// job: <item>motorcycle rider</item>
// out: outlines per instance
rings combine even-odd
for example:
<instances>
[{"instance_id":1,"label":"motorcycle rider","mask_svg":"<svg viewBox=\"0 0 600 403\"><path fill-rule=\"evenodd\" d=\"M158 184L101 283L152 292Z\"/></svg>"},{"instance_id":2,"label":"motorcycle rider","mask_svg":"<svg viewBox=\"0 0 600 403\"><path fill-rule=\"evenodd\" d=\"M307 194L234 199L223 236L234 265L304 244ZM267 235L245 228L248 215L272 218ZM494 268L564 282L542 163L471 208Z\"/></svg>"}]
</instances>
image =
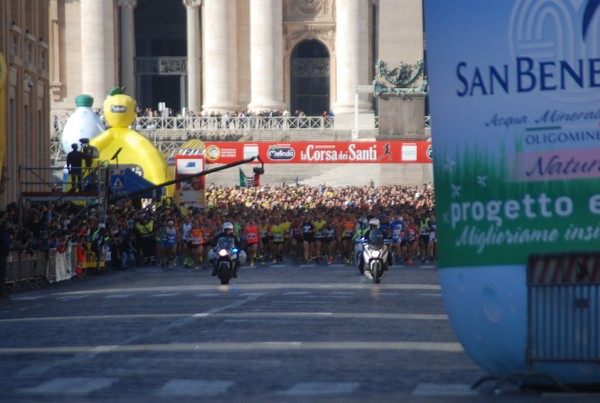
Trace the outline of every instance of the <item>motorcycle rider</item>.
<instances>
[{"instance_id":1,"label":"motorcycle rider","mask_svg":"<svg viewBox=\"0 0 600 403\"><path fill-rule=\"evenodd\" d=\"M222 227L222 231L219 233L215 239L215 248L211 249L208 254L208 259L213 265L213 269L212 276L216 276L217 272L217 258L218 252L216 248L218 244L219 239L226 237L233 239L235 247L238 247L240 244L239 240L233 232L234 228L232 222L225 222ZM247 255L241 248L238 252L238 260L240 265L244 264L246 260ZM237 268L236 266L233 277L237 277Z\"/></svg>"},{"instance_id":2,"label":"motorcycle rider","mask_svg":"<svg viewBox=\"0 0 600 403\"><path fill-rule=\"evenodd\" d=\"M393 265L394 261L393 260L393 249L392 230L389 214L384 213L379 216L380 222L380 226L379 228L383 234L384 239L384 243L387 247L389 253L387 254L388 258L387 263L389 265Z\"/></svg>"},{"instance_id":3,"label":"motorcycle rider","mask_svg":"<svg viewBox=\"0 0 600 403\"><path fill-rule=\"evenodd\" d=\"M354 243L354 252L353 257L355 265L358 264L360 272L363 273L362 262L362 254L364 245L361 241L362 238L364 238L369 230L368 219L363 215L358 221L355 228L352 239Z\"/></svg>"},{"instance_id":4,"label":"motorcycle rider","mask_svg":"<svg viewBox=\"0 0 600 403\"><path fill-rule=\"evenodd\" d=\"M364 236L368 241L371 231L380 229L380 220L376 218L371 218L368 222L368 227L364 235ZM359 269L361 274L364 273L364 260L361 253L359 261ZM388 259L382 262L382 270L384 271L388 270ZM388 249L388 245L382 245L384 251Z\"/></svg>"},{"instance_id":5,"label":"motorcycle rider","mask_svg":"<svg viewBox=\"0 0 600 403\"><path fill-rule=\"evenodd\" d=\"M375 218L371 218L368 222L368 227L366 228L366 232L364 233L364 237L368 239L371 231L374 230L380 229L381 231L381 223L379 219Z\"/></svg>"}]
</instances>

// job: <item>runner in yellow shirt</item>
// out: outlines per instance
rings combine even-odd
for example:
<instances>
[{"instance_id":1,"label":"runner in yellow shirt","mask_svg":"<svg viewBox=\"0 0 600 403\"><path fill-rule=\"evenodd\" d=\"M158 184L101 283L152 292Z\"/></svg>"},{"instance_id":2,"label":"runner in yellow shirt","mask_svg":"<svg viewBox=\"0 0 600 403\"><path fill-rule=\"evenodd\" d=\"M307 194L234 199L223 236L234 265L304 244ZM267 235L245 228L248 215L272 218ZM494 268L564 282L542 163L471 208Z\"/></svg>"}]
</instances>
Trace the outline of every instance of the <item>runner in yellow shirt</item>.
<instances>
[{"instance_id":1,"label":"runner in yellow shirt","mask_svg":"<svg viewBox=\"0 0 600 403\"><path fill-rule=\"evenodd\" d=\"M317 212L315 218L313 222L315 229L316 234L315 249L315 256L318 264L320 262L323 254L323 250L322 249L324 241L325 235L325 229L327 222L322 212Z\"/></svg>"},{"instance_id":2,"label":"runner in yellow shirt","mask_svg":"<svg viewBox=\"0 0 600 403\"><path fill-rule=\"evenodd\" d=\"M273 218L273 222L271 226L272 253L272 255L274 264L283 261L283 247L285 239L285 226L283 226L280 219L276 214Z\"/></svg>"}]
</instances>

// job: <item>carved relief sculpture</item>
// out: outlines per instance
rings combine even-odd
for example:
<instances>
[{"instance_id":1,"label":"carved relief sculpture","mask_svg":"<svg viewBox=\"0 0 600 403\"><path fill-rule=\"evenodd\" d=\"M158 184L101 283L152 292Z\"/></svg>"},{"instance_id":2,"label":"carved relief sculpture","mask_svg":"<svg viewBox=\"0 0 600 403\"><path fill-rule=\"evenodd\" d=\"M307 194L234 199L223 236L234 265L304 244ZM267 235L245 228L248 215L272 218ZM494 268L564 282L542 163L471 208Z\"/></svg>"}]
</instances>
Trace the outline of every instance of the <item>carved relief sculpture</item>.
<instances>
[{"instance_id":1,"label":"carved relief sculpture","mask_svg":"<svg viewBox=\"0 0 600 403\"><path fill-rule=\"evenodd\" d=\"M425 94L428 90L428 84L424 76L424 61L420 60L414 65L402 63L397 67L391 70L388 70L386 62L382 60L378 60L375 65L375 77L373 83L375 97L381 94L390 94L402 96L408 93L419 94ZM412 85L422 76L422 81L420 85L416 87Z\"/></svg>"}]
</instances>

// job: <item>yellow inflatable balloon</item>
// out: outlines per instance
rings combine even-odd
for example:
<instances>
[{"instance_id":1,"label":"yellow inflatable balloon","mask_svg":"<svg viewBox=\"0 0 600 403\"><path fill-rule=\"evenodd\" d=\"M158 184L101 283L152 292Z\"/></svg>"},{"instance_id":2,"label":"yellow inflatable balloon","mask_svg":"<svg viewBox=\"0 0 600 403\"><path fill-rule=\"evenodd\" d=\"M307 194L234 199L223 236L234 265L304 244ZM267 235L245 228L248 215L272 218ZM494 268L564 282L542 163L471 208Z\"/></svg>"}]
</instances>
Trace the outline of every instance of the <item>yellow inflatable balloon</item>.
<instances>
[{"instance_id":1,"label":"yellow inflatable balloon","mask_svg":"<svg viewBox=\"0 0 600 403\"><path fill-rule=\"evenodd\" d=\"M123 93L119 87L111 90L103 106L104 115L107 122L111 127L90 141L90 144L98 149L99 153L98 161L108 161L112 164L116 164L116 161L109 161L121 147L122 148L118 156L118 166L136 166L142 170L143 178L154 184L160 184L171 180L166 158L148 139L129 127L136 118L136 101L131 97ZM167 195L172 196L172 186L167 188Z\"/></svg>"}]
</instances>

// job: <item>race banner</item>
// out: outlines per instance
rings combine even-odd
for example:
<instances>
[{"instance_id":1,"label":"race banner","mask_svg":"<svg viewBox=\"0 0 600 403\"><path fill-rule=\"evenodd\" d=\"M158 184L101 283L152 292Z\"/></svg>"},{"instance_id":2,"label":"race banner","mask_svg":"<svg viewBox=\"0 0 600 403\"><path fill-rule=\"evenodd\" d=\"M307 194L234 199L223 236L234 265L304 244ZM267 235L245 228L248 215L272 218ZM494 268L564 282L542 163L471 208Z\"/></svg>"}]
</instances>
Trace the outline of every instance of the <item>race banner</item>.
<instances>
[{"instance_id":1,"label":"race banner","mask_svg":"<svg viewBox=\"0 0 600 403\"><path fill-rule=\"evenodd\" d=\"M205 154L207 163L218 163L223 164L230 163L254 156L258 156L265 163L349 163L432 163L432 153L431 142L425 141L380 141L358 142L335 142L205 142L206 150Z\"/></svg>"}]
</instances>

